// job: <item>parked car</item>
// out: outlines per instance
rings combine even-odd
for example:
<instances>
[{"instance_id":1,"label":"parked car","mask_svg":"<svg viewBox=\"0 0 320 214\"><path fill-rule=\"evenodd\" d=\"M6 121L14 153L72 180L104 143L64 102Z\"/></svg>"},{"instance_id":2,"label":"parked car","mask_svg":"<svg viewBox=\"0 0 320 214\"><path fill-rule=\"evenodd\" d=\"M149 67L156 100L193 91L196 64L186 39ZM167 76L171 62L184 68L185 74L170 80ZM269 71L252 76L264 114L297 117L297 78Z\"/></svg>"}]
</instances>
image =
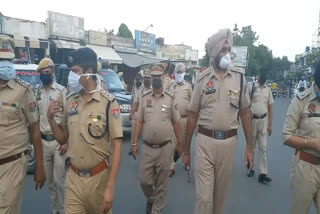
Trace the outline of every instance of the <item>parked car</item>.
<instances>
[{"instance_id":1,"label":"parked car","mask_svg":"<svg viewBox=\"0 0 320 214\"><path fill-rule=\"evenodd\" d=\"M245 77L247 84L249 84L255 82L255 78L254 77L246 76Z\"/></svg>"}]
</instances>

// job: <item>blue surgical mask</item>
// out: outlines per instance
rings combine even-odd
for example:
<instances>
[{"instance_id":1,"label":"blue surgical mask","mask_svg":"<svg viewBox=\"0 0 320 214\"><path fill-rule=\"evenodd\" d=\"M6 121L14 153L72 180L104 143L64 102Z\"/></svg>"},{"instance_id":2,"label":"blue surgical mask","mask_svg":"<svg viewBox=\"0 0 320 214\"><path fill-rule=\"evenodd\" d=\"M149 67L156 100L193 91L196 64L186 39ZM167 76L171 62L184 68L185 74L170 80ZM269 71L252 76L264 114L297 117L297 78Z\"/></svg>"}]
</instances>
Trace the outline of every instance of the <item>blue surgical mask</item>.
<instances>
[{"instance_id":1,"label":"blue surgical mask","mask_svg":"<svg viewBox=\"0 0 320 214\"><path fill-rule=\"evenodd\" d=\"M15 78L16 74L14 66L14 64L7 60L4 60L0 61L0 79L5 80L9 80Z\"/></svg>"}]
</instances>

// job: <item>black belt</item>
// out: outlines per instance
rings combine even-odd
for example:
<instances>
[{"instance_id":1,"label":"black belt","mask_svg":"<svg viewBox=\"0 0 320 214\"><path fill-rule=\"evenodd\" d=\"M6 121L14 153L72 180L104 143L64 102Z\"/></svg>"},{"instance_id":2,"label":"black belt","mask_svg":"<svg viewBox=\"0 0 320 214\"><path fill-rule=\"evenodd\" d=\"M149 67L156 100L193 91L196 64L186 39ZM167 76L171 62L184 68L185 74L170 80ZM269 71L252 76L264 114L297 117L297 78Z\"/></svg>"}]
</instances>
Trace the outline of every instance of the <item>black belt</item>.
<instances>
[{"instance_id":1,"label":"black belt","mask_svg":"<svg viewBox=\"0 0 320 214\"><path fill-rule=\"evenodd\" d=\"M260 116L253 114L252 117L254 119L264 119L267 115L267 113L263 114L262 116Z\"/></svg>"},{"instance_id":2,"label":"black belt","mask_svg":"<svg viewBox=\"0 0 320 214\"><path fill-rule=\"evenodd\" d=\"M16 154L2 159L0 159L0 165L2 165L16 160L22 157L22 153L24 153L24 155L27 155L29 153L27 149L26 151L25 151L21 153Z\"/></svg>"},{"instance_id":3,"label":"black belt","mask_svg":"<svg viewBox=\"0 0 320 214\"><path fill-rule=\"evenodd\" d=\"M205 128L200 125L198 127L198 132L201 134L205 135L205 136L220 140L222 140L230 138L236 135L237 135L237 130L235 129L228 131L216 131L210 130Z\"/></svg>"},{"instance_id":4,"label":"black belt","mask_svg":"<svg viewBox=\"0 0 320 214\"><path fill-rule=\"evenodd\" d=\"M41 138L47 141L54 141L55 139L53 134L49 134L45 135L41 133Z\"/></svg>"},{"instance_id":5,"label":"black belt","mask_svg":"<svg viewBox=\"0 0 320 214\"><path fill-rule=\"evenodd\" d=\"M170 140L163 143L159 144L151 144L145 141L144 142L146 145L152 148L157 149L162 147L166 145L170 142L172 142Z\"/></svg>"}]
</instances>

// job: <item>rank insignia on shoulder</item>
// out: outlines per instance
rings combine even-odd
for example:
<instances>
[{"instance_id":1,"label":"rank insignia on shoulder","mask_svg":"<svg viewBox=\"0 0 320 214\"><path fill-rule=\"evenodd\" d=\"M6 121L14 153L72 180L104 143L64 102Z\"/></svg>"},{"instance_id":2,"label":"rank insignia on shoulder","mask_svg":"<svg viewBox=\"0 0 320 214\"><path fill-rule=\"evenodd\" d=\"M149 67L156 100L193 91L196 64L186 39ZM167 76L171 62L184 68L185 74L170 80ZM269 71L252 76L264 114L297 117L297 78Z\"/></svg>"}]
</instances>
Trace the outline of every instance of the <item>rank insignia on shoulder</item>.
<instances>
[{"instance_id":1,"label":"rank insignia on shoulder","mask_svg":"<svg viewBox=\"0 0 320 214\"><path fill-rule=\"evenodd\" d=\"M146 102L147 102L147 108L152 108L152 102L149 98Z\"/></svg>"},{"instance_id":2,"label":"rank insignia on shoulder","mask_svg":"<svg viewBox=\"0 0 320 214\"><path fill-rule=\"evenodd\" d=\"M36 110L37 105L36 102L31 102L33 103L29 103L29 111L31 112L35 112Z\"/></svg>"},{"instance_id":3,"label":"rank insignia on shoulder","mask_svg":"<svg viewBox=\"0 0 320 214\"><path fill-rule=\"evenodd\" d=\"M212 80L207 83L207 87L205 93L206 94L211 94L216 92L216 89L214 89L214 85Z\"/></svg>"},{"instance_id":4,"label":"rank insignia on shoulder","mask_svg":"<svg viewBox=\"0 0 320 214\"><path fill-rule=\"evenodd\" d=\"M120 113L119 109L113 109L112 113L113 111L113 117L116 119L118 119L120 115Z\"/></svg>"}]
</instances>

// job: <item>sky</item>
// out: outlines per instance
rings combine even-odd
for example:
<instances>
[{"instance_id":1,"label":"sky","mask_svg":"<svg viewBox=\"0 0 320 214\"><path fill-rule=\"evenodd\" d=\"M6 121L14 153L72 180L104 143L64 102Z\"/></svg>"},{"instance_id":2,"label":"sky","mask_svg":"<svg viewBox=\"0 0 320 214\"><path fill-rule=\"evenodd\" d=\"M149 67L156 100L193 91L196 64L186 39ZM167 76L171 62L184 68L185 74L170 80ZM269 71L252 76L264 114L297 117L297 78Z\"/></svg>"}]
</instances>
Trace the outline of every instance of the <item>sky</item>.
<instances>
[{"instance_id":1,"label":"sky","mask_svg":"<svg viewBox=\"0 0 320 214\"><path fill-rule=\"evenodd\" d=\"M287 56L293 62L296 54L300 54L304 52L306 46L311 46L312 42L312 37L319 25L320 0L235 0L223 1L211 0L207 1L203 0L163 0L159 1L149 0L99 0L92 0L88 1L78 0L57 0L53 1L41 0L29 0L28 2L19 0L20 1L1 1L0 12L5 16L43 22L47 19L48 15L47 11L53 11L84 18L85 30L110 30L114 29L116 33L120 24L125 23L134 35L134 30L144 30L151 24L154 26L147 31L159 37L165 37L165 44L179 44L183 43L190 46L194 49L199 50L199 59L204 55L205 43L209 37L222 28L228 28L233 29L236 23L240 29L243 26L252 25L253 30L259 35L259 43L266 45L271 49L275 57Z\"/></svg>"}]
</instances>

